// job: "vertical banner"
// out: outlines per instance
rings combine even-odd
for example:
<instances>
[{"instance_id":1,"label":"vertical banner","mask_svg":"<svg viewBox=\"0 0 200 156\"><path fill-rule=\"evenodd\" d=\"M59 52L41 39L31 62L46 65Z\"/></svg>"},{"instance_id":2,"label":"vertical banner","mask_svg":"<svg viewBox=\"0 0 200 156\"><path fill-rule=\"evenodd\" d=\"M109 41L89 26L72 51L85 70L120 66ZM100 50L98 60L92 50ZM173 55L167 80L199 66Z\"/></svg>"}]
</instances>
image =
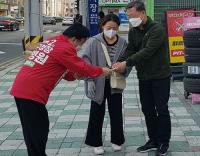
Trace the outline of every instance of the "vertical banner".
<instances>
[{"instance_id":1,"label":"vertical banner","mask_svg":"<svg viewBox=\"0 0 200 156\"><path fill-rule=\"evenodd\" d=\"M195 16L194 9L187 9L185 10L174 10L166 11L167 25L168 36L169 44L170 59L170 63L181 63L185 62L184 56L184 52L183 35L184 30L183 19L186 17L190 17Z\"/></svg>"},{"instance_id":2,"label":"vertical banner","mask_svg":"<svg viewBox=\"0 0 200 156\"><path fill-rule=\"evenodd\" d=\"M93 36L97 34L98 34L98 0L88 0L88 17L89 23L90 35Z\"/></svg>"}]
</instances>

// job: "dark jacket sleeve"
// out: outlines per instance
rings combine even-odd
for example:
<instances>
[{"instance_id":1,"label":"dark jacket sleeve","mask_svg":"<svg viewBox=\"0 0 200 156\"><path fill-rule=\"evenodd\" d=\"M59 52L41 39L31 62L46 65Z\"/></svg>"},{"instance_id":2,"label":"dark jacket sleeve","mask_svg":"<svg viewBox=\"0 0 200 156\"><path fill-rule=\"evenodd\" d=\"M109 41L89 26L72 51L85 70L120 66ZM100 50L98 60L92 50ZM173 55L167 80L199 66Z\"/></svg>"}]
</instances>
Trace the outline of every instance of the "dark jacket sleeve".
<instances>
[{"instance_id":1,"label":"dark jacket sleeve","mask_svg":"<svg viewBox=\"0 0 200 156\"><path fill-rule=\"evenodd\" d=\"M122 56L119 56L121 57L117 60L120 62L127 60L131 55L136 53L136 51L134 45L133 36L134 38L133 32L134 31L130 30L128 36L128 44L126 50Z\"/></svg>"},{"instance_id":2,"label":"dark jacket sleeve","mask_svg":"<svg viewBox=\"0 0 200 156\"><path fill-rule=\"evenodd\" d=\"M131 55L126 61L127 61L127 66L133 66L138 64L142 61L144 61L150 59L154 54L154 53L158 52L158 50L163 42L164 42L165 38L165 32L163 28L158 25L156 27L152 28L152 31L150 32L148 40L145 46L141 50L136 53Z\"/></svg>"}]
</instances>

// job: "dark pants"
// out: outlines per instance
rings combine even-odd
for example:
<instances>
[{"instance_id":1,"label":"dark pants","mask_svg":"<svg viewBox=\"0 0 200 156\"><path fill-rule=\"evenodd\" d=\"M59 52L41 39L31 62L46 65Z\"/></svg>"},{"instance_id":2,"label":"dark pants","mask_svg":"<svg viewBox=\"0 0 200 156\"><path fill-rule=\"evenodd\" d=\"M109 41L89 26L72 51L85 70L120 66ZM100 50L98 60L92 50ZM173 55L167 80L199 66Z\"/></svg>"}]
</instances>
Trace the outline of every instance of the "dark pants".
<instances>
[{"instance_id":1,"label":"dark pants","mask_svg":"<svg viewBox=\"0 0 200 156\"><path fill-rule=\"evenodd\" d=\"M48 137L49 127L49 123L48 114L45 105L42 104L31 100L16 98L15 96L15 99L19 115L21 121L24 138L27 148L29 156L48 156L45 154L45 150Z\"/></svg>"},{"instance_id":2,"label":"dark pants","mask_svg":"<svg viewBox=\"0 0 200 156\"><path fill-rule=\"evenodd\" d=\"M89 123L85 142L86 144L94 147L98 147L103 145L102 140L102 130L105 112L105 102L107 98L109 116L110 114L111 134L111 142L115 144L120 145L124 143L125 139L124 138L123 129L123 125L122 106L122 94L120 93L112 94L111 96L111 91L110 84L108 80L106 80L106 82L104 92L104 100L101 105L93 101L91 101L91 107L90 112Z\"/></svg>"},{"instance_id":3,"label":"dark pants","mask_svg":"<svg viewBox=\"0 0 200 156\"><path fill-rule=\"evenodd\" d=\"M171 125L170 114L168 108L168 103L170 92L170 78L165 78L167 79L153 80L143 81L139 81L139 87L140 99L142 107L142 110L144 114L148 133L149 139L159 144L162 143L169 143L169 142L171 135Z\"/></svg>"}]
</instances>

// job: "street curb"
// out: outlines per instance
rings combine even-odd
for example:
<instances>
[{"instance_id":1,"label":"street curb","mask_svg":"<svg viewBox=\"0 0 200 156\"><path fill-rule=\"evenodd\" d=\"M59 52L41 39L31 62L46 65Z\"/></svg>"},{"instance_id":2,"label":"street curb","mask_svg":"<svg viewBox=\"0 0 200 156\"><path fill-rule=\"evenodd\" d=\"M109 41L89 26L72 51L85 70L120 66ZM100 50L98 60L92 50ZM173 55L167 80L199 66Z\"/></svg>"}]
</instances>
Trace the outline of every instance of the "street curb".
<instances>
[{"instance_id":1,"label":"street curb","mask_svg":"<svg viewBox=\"0 0 200 156\"><path fill-rule=\"evenodd\" d=\"M20 66L24 63L24 60L20 61L19 62L15 64L10 66L4 70L0 71L0 77L4 76L6 74L10 71Z\"/></svg>"}]
</instances>

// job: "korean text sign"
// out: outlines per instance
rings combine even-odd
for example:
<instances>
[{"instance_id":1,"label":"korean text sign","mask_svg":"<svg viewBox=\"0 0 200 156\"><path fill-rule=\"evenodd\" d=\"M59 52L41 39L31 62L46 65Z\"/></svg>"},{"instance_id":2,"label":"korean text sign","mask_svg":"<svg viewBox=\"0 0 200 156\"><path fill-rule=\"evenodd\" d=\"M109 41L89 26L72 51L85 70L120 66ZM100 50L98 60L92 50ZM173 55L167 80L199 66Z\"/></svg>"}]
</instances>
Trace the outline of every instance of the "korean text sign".
<instances>
[{"instance_id":1,"label":"korean text sign","mask_svg":"<svg viewBox=\"0 0 200 156\"><path fill-rule=\"evenodd\" d=\"M189 9L185 10L171 10L166 12L167 22L167 26L169 45L170 59L170 63L181 63L185 62L184 56L184 52L183 35L184 30L183 19L186 17L191 17L195 15L194 13L194 9Z\"/></svg>"},{"instance_id":2,"label":"korean text sign","mask_svg":"<svg viewBox=\"0 0 200 156\"><path fill-rule=\"evenodd\" d=\"M91 36L93 36L97 34L98 34L98 0L88 0L88 10L89 20L89 24L90 32Z\"/></svg>"}]
</instances>

